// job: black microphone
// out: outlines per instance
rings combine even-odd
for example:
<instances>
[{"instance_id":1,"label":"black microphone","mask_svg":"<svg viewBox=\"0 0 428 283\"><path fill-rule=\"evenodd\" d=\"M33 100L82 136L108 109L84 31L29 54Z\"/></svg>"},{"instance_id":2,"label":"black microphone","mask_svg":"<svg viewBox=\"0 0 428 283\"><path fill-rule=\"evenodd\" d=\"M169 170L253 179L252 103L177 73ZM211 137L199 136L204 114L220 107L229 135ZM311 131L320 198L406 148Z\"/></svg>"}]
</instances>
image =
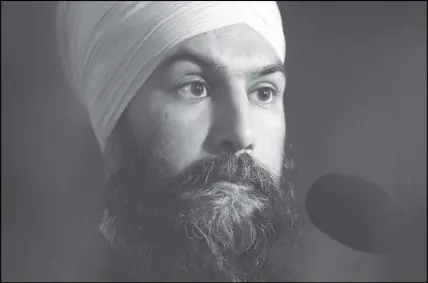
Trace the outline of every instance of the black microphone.
<instances>
[{"instance_id":1,"label":"black microphone","mask_svg":"<svg viewBox=\"0 0 428 283\"><path fill-rule=\"evenodd\" d=\"M392 234L391 227L391 218L392 214L391 203L391 198L388 193L378 187L373 183L363 179L350 175L335 173L321 176L312 186L307 194L305 204L307 213L312 223L322 232L326 234L331 238L353 249L372 254L379 254L386 253L390 246Z\"/></svg>"}]
</instances>

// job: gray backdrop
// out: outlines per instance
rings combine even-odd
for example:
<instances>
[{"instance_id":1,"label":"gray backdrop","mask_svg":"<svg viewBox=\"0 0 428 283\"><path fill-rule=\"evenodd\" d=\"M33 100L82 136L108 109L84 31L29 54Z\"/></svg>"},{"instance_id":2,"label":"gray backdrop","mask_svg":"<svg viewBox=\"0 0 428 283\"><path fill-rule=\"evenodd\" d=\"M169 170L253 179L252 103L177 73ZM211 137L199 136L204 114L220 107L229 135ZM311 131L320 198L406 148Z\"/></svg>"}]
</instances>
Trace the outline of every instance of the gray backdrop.
<instances>
[{"instance_id":1,"label":"gray backdrop","mask_svg":"<svg viewBox=\"0 0 428 283\"><path fill-rule=\"evenodd\" d=\"M308 223L305 227L302 251L294 264L302 280L322 281L329 280L426 280L426 72L426 1L416 2L280 2L287 41L288 95L286 102L289 135L297 164L296 183L299 194L302 198L311 183L324 173L335 172L351 173L373 181L391 192L405 213L399 235L400 243L389 257L370 256L350 249L328 238ZM96 248L97 225L101 215L103 175L99 150L87 120L86 114L72 95L59 69L53 30L53 2L1 2L1 203L2 215L1 238L2 280L81 280L91 276L103 260Z\"/></svg>"}]
</instances>

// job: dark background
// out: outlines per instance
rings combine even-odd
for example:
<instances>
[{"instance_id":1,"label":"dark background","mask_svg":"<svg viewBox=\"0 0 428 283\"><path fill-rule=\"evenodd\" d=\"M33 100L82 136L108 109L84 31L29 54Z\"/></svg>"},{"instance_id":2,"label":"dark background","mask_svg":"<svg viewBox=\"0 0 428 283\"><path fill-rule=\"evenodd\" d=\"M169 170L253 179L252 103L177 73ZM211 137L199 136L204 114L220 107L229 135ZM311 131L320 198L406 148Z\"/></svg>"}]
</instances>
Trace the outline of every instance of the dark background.
<instances>
[{"instance_id":1,"label":"dark background","mask_svg":"<svg viewBox=\"0 0 428 283\"><path fill-rule=\"evenodd\" d=\"M336 280L354 281L407 280L426 281L426 229L427 225L426 202L426 97L427 93L426 42L426 2L280 2L287 42L288 96L286 100L288 131L297 164L296 185L299 195L303 197L310 184L323 174L331 172L350 173L370 180L389 191L403 213L394 251L390 256L370 256L345 247L317 231L310 223L305 226L302 249L295 266L301 280L317 281ZM102 207L102 188L104 181L99 150L85 113L69 89L58 66L53 21L54 2L1 2L1 256L2 280L51 280L72 281L89 279L104 259L97 251L95 244Z\"/></svg>"}]
</instances>

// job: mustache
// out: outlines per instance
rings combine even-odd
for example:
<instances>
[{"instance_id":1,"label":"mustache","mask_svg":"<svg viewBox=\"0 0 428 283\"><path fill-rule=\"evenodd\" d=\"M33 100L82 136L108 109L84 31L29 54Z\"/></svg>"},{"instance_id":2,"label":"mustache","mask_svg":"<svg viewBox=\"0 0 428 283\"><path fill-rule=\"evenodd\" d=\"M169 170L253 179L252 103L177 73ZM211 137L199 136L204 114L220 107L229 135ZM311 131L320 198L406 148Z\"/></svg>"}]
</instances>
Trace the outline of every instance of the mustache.
<instances>
[{"instance_id":1,"label":"mustache","mask_svg":"<svg viewBox=\"0 0 428 283\"><path fill-rule=\"evenodd\" d=\"M255 189L259 189L260 193L268 194L271 187L280 187L280 176L277 176L266 168L249 154L246 152L239 155L227 153L211 158L202 160L195 163L182 173L175 178L174 177L173 183L177 186L185 186L188 190L191 187L197 187L210 185L210 184L223 181L247 186L251 186Z\"/></svg>"}]
</instances>

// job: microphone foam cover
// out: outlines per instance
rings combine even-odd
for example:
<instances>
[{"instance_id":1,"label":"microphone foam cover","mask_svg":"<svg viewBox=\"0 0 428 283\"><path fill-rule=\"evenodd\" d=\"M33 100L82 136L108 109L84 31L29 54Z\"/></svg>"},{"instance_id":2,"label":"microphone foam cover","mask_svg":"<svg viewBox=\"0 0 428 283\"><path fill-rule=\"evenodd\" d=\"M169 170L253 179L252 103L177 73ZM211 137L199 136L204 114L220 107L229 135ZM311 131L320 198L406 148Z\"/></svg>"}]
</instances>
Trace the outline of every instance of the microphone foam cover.
<instances>
[{"instance_id":1,"label":"microphone foam cover","mask_svg":"<svg viewBox=\"0 0 428 283\"><path fill-rule=\"evenodd\" d=\"M321 177L314 183L307 194L305 203L308 216L315 226L330 237L354 249L368 253L382 253L386 251L389 243L390 233L390 197L385 191L379 188L373 183L351 175L333 173Z\"/></svg>"}]
</instances>

